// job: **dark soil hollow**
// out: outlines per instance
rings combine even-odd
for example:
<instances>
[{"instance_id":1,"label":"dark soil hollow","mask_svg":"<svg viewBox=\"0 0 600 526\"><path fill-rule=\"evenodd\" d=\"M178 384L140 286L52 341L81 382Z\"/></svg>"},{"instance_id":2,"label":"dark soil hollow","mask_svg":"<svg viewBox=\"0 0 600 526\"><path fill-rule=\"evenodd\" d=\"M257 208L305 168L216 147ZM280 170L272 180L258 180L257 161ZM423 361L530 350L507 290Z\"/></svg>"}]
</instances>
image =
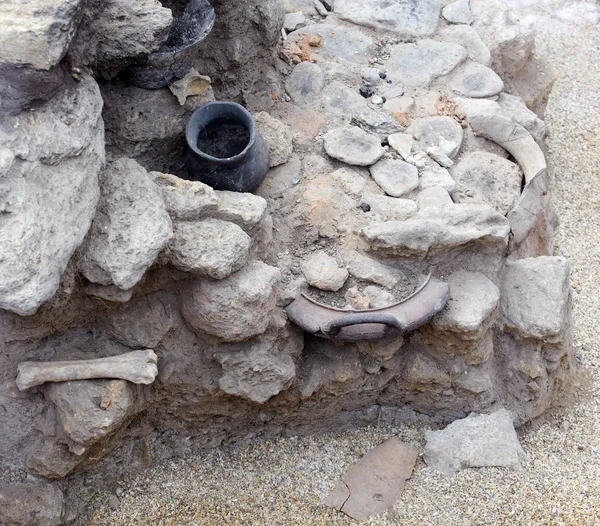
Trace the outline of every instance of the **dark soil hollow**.
<instances>
[{"instance_id":1,"label":"dark soil hollow","mask_svg":"<svg viewBox=\"0 0 600 526\"><path fill-rule=\"evenodd\" d=\"M207 154L217 158L229 158L239 154L245 149L249 142L250 138L250 133L248 129L238 122L229 120L220 119L213 122L202 129L198 136L197 145L198 149Z\"/></svg>"}]
</instances>

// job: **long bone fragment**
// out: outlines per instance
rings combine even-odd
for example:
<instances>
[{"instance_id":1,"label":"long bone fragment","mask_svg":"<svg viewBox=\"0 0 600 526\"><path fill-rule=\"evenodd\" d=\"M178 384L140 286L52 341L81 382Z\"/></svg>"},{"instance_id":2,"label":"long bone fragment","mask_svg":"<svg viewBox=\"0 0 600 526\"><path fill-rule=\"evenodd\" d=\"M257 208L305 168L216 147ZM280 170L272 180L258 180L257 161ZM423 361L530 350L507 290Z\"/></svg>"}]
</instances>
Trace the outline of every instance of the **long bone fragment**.
<instances>
[{"instance_id":1,"label":"long bone fragment","mask_svg":"<svg viewBox=\"0 0 600 526\"><path fill-rule=\"evenodd\" d=\"M20 391L49 382L58 382L102 378L113 378L126 380L138 384L151 384L154 380L158 373L157 365L157 356L151 349L133 351L116 356L86 360L47 362L23 362L18 365L18 372L16 383Z\"/></svg>"}]
</instances>

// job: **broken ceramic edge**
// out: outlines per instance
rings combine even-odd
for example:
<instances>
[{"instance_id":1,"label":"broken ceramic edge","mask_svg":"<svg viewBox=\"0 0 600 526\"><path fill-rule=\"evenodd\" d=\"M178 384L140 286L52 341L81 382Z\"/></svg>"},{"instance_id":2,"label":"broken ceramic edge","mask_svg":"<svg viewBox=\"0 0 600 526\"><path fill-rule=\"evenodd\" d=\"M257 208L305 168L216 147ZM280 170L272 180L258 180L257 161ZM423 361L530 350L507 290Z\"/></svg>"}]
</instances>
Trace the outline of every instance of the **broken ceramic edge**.
<instances>
[{"instance_id":1,"label":"broken ceramic edge","mask_svg":"<svg viewBox=\"0 0 600 526\"><path fill-rule=\"evenodd\" d=\"M380 308L357 311L340 309L316 302L303 293L285 309L289 319L307 332L327 339L341 341L368 341L377 340L408 332L419 327L444 308L449 296L449 285L434 278L429 274L425 281L413 294L393 305Z\"/></svg>"}]
</instances>

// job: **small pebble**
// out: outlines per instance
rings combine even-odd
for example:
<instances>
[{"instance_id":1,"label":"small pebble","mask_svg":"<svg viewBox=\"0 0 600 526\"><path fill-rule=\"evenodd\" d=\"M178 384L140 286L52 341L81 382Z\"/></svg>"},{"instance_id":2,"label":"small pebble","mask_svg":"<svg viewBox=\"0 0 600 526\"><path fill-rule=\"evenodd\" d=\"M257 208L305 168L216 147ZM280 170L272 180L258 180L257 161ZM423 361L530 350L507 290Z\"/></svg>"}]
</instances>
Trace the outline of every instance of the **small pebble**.
<instances>
[{"instance_id":1,"label":"small pebble","mask_svg":"<svg viewBox=\"0 0 600 526\"><path fill-rule=\"evenodd\" d=\"M367 203L362 203L361 202L360 207L364 213L368 212L371 210L371 206Z\"/></svg>"},{"instance_id":2,"label":"small pebble","mask_svg":"<svg viewBox=\"0 0 600 526\"><path fill-rule=\"evenodd\" d=\"M387 74L383 72L380 72L379 75L381 79L385 79L387 78Z\"/></svg>"},{"instance_id":3,"label":"small pebble","mask_svg":"<svg viewBox=\"0 0 600 526\"><path fill-rule=\"evenodd\" d=\"M379 105L384 103L385 101L382 97L378 96L374 96L371 100L373 104L375 104Z\"/></svg>"},{"instance_id":4,"label":"small pebble","mask_svg":"<svg viewBox=\"0 0 600 526\"><path fill-rule=\"evenodd\" d=\"M371 87L366 85L364 85L360 87L359 91L360 95L364 97L364 98L368 98L372 96L373 95L373 91Z\"/></svg>"}]
</instances>

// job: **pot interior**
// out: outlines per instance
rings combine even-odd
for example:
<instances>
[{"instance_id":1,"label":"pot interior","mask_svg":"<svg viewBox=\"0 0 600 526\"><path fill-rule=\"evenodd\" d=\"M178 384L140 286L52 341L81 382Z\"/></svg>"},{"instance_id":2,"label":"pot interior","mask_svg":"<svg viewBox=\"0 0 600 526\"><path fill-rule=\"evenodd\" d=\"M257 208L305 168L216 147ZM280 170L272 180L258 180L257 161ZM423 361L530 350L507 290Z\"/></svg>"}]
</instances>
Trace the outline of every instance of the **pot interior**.
<instances>
[{"instance_id":1,"label":"pot interior","mask_svg":"<svg viewBox=\"0 0 600 526\"><path fill-rule=\"evenodd\" d=\"M205 126L201 126L199 132L197 139L197 148L202 152L216 158L224 159L233 157L243 152L249 143L251 134L249 129L240 120L226 117L216 119Z\"/></svg>"}]
</instances>

